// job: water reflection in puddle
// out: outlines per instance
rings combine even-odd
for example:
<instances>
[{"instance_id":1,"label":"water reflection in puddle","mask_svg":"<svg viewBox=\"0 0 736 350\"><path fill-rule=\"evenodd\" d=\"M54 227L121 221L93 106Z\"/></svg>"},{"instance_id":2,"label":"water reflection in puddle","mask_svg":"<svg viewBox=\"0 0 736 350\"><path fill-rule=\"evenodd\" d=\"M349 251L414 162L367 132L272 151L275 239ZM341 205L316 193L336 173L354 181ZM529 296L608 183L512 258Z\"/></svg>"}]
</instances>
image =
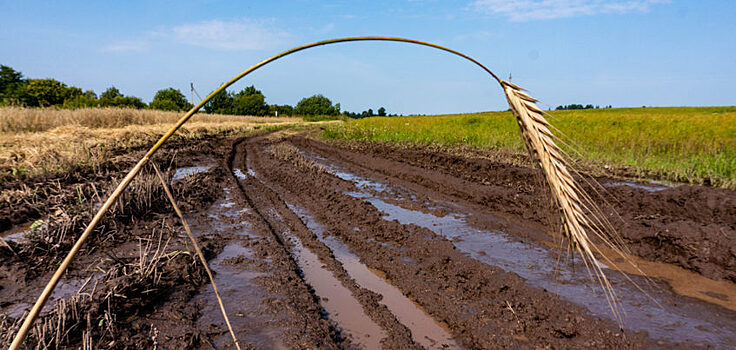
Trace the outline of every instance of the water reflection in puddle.
<instances>
[{"instance_id":1,"label":"water reflection in puddle","mask_svg":"<svg viewBox=\"0 0 736 350\"><path fill-rule=\"evenodd\" d=\"M570 266L561 266L557 261L557 253L535 244L518 242L506 233L475 228L467 223L467 214L472 212L457 205L447 209L454 213L440 217L415 210L411 210L389 203L369 192L376 188L388 188L388 186L351 173L337 166L320 164L331 169L336 176L356 184L360 191L345 193L371 203L379 210L387 214L385 220L396 220L403 224L413 224L430 230L451 240L458 249L469 254L474 259L519 275L531 285L544 288L567 300L586 307L596 316L611 318L611 313L600 288L591 288L590 281L580 265L575 273ZM647 331L651 337L676 341L704 342L719 347L729 347L736 343L736 312L694 299L672 293L665 284L657 284L658 289L651 292L651 297L640 291L618 273L608 273L625 313L624 323L628 329ZM638 285L646 285L646 281L636 276L630 276Z\"/></svg>"},{"instance_id":2,"label":"water reflection in puddle","mask_svg":"<svg viewBox=\"0 0 736 350\"><path fill-rule=\"evenodd\" d=\"M308 249L304 247L299 239L290 232L286 231L283 235L292 245L292 252L295 257L307 283L313 288L329 318L335 321L351 338L352 342L370 349L381 349L380 341L386 337L386 333L366 315L360 303L353 297L352 292L345 287L330 271L324 268L318 257Z\"/></svg>"},{"instance_id":3,"label":"water reflection in puddle","mask_svg":"<svg viewBox=\"0 0 736 350\"><path fill-rule=\"evenodd\" d=\"M206 216L211 219L208 225L194 227L194 235L201 236L215 233L230 234L236 233L240 238L229 242L218 256L209 262L209 266L215 273L215 281L226 306L231 323L241 342L246 342L258 348L281 349L287 348L281 341L282 336L280 328L274 324L280 320L278 315L264 314L264 300L281 297L269 293L253 279L265 274L255 270L248 262L257 258L269 264L270 259L255 257L252 249L242 245L245 240L258 239L250 224L242 214L249 212L247 208L239 208L234 201L230 189L224 188L224 198L217 201L206 211ZM198 323L205 329L216 323L224 332L214 337L213 341L218 348L225 348L232 345L232 340L227 332L212 286L206 286L196 298L204 304Z\"/></svg>"},{"instance_id":4,"label":"water reflection in puddle","mask_svg":"<svg viewBox=\"0 0 736 350\"><path fill-rule=\"evenodd\" d=\"M207 171L215 165L214 163L207 163L209 164L204 164L187 167L177 168L171 180L172 182L180 180L188 176Z\"/></svg>"},{"instance_id":5,"label":"water reflection in puddle","mask_svg":"<svg viewBox=\"0 0 736 350\"><path fill-rule=\"evenodd\" d=\"M248 177L238 168L234 168L233 171L234 175L238 178L242 180L244 180Z\"/></svg>"},{"instance_id":6,"label":"water reflection in puddle","mask_svg":"<svg viewBox=\"0 0 736 350\"><path fill-rule=\"evenodd\" d=\"M396 317L400 322L410 329L414 341L428 349L456 349L460 348L449 333L439 325L416 304L410 300L398 289L379 276L360 261L358 257L352 253L348 247L333 237L324 237L324 228L320 225L302 208L287 203L290 209L298 215L307 225L310 230L326 245L330 248L334 256L342 265L352 279L362 287L382 296L380 303L386 306Z\"/></svg>"},{"instance_id":7,"label":"water reflection in puddle","mask_svg":"<svg viewBox=\"0 0 736 350\"><path fill-rule=\"evenodd\" d=\"M628 186L637 189L645 190L649 192L657 192L669 189L675 187L673 186L667 185L655 182L651 182L650 184L644 184L625 181L620 182L608 183L603 184L604 187L611 187Z\"/></svg>"},{"instance_id":8,"label":"water reflection in puddle","mask_svg":"<svg viewBox=\"0 0 736 350\"><path fill-rule=\"evenodd\" d=\"M41 312L44 313L51 311L55 306L56 302L62 299L68 299L82 292L88 292L101 276L95 275L86 279L79 278L68 280L63 280L58 283ZM12 318L19 318L31 309L33 305L25 302L18 302L3 308L0 312ZM32 293L33 296L41 293L41 288L36 292Z\"/></svg>"},{"instance_id":9,"label":"water reflection in puddle","mask_svg":"<svg viewBox=\"0 0 736 350\"><path fill-rule=\"evenodd\" d=\"M28 222L23 224L17 225L13 227L6 231L3 231L0 235L5 241L10 242L16 242L23 238L27 233L31 231L31 228L34 222Z\"/></svg>"}]
</instances>

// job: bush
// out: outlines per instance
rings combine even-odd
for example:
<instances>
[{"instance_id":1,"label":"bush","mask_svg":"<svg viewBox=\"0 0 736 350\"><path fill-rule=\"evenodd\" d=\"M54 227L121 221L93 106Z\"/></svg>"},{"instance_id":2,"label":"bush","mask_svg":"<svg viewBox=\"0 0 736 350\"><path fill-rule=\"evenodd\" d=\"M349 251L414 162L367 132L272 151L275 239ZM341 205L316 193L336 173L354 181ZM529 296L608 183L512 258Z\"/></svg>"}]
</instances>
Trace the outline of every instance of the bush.
<instances>
[{"instance_id":1,"label":"bush","mask_svg":"<svg viewBox=\"0 0 736 350\"><path fill-rule=\"evenodd\" d=\"M70 109L85 108L96 107L100 106L100 101L94 95L94 97L87 94L82 94L84 95L77 96L71 99L65 100L62 106L64 108Z\"/></svg>"}]
</instances>

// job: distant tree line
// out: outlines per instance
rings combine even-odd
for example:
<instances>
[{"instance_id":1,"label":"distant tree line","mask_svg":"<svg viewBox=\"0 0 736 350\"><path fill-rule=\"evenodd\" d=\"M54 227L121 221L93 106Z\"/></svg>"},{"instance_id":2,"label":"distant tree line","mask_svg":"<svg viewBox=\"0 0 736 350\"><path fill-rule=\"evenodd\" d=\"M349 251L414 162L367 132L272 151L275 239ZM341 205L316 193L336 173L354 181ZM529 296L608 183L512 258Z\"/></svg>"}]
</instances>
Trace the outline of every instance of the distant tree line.
<instances>
[{"instance_id":1,"label":"distant tree line","mask_svg":"<svg viewBox=\"0 0 736 350\"><path fill-rule=\"evenodd\" d=\"M157 91L152 101L147 105L139 97L123 95L114 85L98 95L92 90L84 91L80 88L67 85L54 79L25 79L21 73L8 66L0 65L0 105L14 105L30 107L50 107L71 108L100 107L145 108L172 111L182 111L191 109L192 105L180 90L173 88L167 88ZM206 113L261 116L317 116L323 119L334 119L340 116L355 118L362 118L376 116L388 116L384 107L379 107L376 114L371 108L360 113L342 112L339 102L335 104L328 98L319 94L301 99L294 107L287 105L267 104L264 94L253 86L249 86L238 92L234 93L224 90L216 95L203 106Z\"/></svg>"},{"instance_id":2,"label":"distant tree line","mask_svg":"<svg viewBox=\"0 0 736 350\"><path fill-rule=\"evenodd\" d=\"M396 114L387 114L385 107L379 107L375 114L372 109L369 109L360 113L348 112L349 111L343 112L344 116L355 119L359 119L377 116L386 117L384 116L391 117L399 116Z\"/></svg>"},{"instance_id":3,"label":"distant tree line","mask_svg":"<svg viewBox=\"0 0 736 350\"><path fill-rule=\"evenodd\" d=\"M581 104L572 104L568 105L561 105L556 107L555 110L570 110L591 109L598 109L601 107L597 105L595 106L594 106L590 104L584 106ZM609 105L607 106L602 107L604 108L613 108L611 107L613 106Z\"/></svg>"}]
</instances>

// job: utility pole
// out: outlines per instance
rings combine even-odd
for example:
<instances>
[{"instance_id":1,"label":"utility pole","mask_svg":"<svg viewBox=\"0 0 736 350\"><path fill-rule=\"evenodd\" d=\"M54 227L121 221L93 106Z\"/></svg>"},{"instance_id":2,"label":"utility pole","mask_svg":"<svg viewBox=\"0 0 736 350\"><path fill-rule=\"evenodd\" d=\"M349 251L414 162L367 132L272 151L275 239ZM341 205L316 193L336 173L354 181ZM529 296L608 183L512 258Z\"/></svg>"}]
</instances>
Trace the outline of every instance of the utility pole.
<instances>
[{"instance_id":1,"label":"utility pole","mask_svg":"<svg viewBox=\"0 0 736 350\"><path fill-rule=\"evenodd\" d=\"M200 96L196 90L193 85L193 83L190 83L190 99L192 104L195 104L194 96L196 95L199 101L202 101L202 97Z\"/></svg>"},{"instance_id":2,"label":"utility pole","mask_svg":"<svg viewBox=\"0 0 736 350\"><path fill-rule=\"evenodd\" d=\"M190 100L193 105L195 104L194 101L194 89L193 82L190 82Z\"/></svg>"}]
</instances>

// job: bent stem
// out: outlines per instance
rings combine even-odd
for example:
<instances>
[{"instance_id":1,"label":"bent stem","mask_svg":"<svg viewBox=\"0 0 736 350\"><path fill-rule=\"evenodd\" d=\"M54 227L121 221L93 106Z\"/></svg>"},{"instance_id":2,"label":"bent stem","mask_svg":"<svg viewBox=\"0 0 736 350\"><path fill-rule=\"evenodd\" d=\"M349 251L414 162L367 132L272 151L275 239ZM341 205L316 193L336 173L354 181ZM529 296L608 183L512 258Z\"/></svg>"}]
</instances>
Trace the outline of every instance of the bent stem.
<instances>
[{"instance_id":1,"label":"bent stem","mask_svg":"<svg viewBox=\"0 0 736 350\"><path fill-rule=\"evenodd\" d=\"M192 233L188 224L174 199L172 194L157 165L152 162L151 164L155 171L169 200L180 219L185 230L190 240L194 247L195 251L199 258L207 273L211 283L223 317L237 349L241 350L236 336L233 330L224 305L214 279L213 275L203 254L198 244L196 239Z\"/></svg>"},{"instance_id":2,"label":"bent stem","mask_svg":"<svg viewBox=\"0 0 736 350\"><path fill-rule=\"evenodd\" d=\"M200 109L216 95L245 76L265 65L284 57L306 49L326 45L346 42L369 41L384 41L406 43L429 47L444 51L460 57L473 63L490 75L507 91L507 86L492 71L476 60L462 53L436 44L411 39L392 37L367 36L363 37L352 37L324 40L296 47L268 58L254 65L240 73L227 82L223 84L194 106L165 134L154 144L146 154L127 175L99 210L62 262L46 286L23 323L18 333L11 344L10 349L15 350L19 348L38 315L50 296L61 277L86 240L92 233L104 214L130 183L159 148L184 124ZM558 204L565 202L558 199ZM553 196L558 194L553 191ZM564 215L563 221L567 219ZM510 99L509 103L513 107Z\"/></svg>"}]
</instances>

